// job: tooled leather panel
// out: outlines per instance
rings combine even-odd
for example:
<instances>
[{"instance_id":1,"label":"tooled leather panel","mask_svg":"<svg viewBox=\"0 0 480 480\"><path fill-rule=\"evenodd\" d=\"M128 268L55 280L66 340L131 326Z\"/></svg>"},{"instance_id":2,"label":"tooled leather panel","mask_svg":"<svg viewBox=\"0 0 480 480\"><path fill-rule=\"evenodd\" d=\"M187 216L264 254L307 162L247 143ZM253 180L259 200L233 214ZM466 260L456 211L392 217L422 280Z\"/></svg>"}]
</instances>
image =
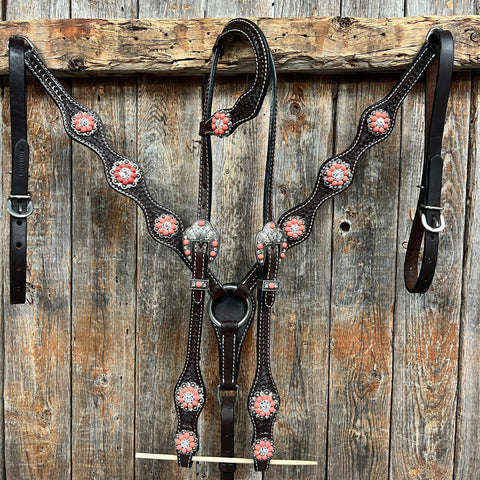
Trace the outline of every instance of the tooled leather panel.
<instances>
[{"instance_id":1,"label":"tooled leather panel","mask_svg":"<svg viewBox=\"0 0 480 480\"><path fill-rule=\"evenodd\" d=\"M305 241L310 235L317 210L328 199L346 190L352 182L356 166L361 156L367 149L384 140L389 136L394 127L398 110L404 99L418 81L437 53L437 46L427 42L422 48L413 63L392 91L383 99L367 107L361 115L357 132L354 140L347 150L326 160L320 167L315 186L309 197L304 201L281 215L277 223L288 234L288 249ZM257 275L261 266L257 263L252 266L241 282L239 288L245 294L255 288ZM382 132L373 130L371 118L375 112L385 112L388 119L388 128ZM329 169L334 176L343 172L342 184L327 186L325 178ZM297 222L289 227L288 222ZM387 119L383 118L383 126Z\"/></svg>"},{"instance_id":2,"label":"tooled leather panel","mask_svg":"<svg viewBox=\"0 0 480 480\"><path fill-rule=\"evenodd\" d=\"M255 76L253 85L238 98L233 107L220 110L224 114L225 124L225 131L218 133L214 127L216 120L220 123L219 119L212 115L201 123L200 130L200 135L213 135L217 133L221 136L225 135L229 135L241 124L255 117L259 112L269 84L271 72L268 66L269 60L268 53L268 48L265 37L259 28L251 22L241 18L230 21L225 27L222 33L215 43L214 50L220 49L221 54L222 45L225 40L237 34L244 36L249 40L255 56ZM213 82L212 77L209 81Z\"/></svg>"},{"instance_id":3,"label":"tooled leather panel","mask_svg":"<svg viewBox=\"0 0 480 480\"><path fill-rule=\"evenodd\" d=\"M298 245L307 239L311 232L315 215L320 205L333 196L346 190L351 184L357 163L364 152L374 145L386 139L392 131L395 124L398 109L406 96L417 82L436 54L436 48L428 42L422 48L412 65L392 91L383 99L367 107L361 115L356 136L353 142L347 150L330 158L321 165L314 189L308 199L284 213L279 219L278 224L285 229L288 221L293 218L301 221L305 227L303 231L297 235L289 236L288 240L289 248ZM327 176L329 172L334 176L344 174L340 180L328 183ZM379 129L377 125L384 127Z\"/></svg>"},{"instance_id":4,"label":"tooled leather panel","mask_svg":"<svg viewBox=\"0 0 480 480\"><path fill-rule=\"evenodd\" d=\"M173 249L192 271L193 263L184 255L182 245L182 237L184 230L182 219L174 212L155 201L148 190L145 178L140 165L114 151L107 141L102 120L98 114L80 103L72 97L49 71L33 49L27 49L25 53L25 63L30 71L38 80L60 109L67 134L74 140L93 150L100 158L103 164L107 182L116 191L134 200L141 208L145 217L149 234L158 242ZM210 290L214 293L221 283L207 266L206 275L210 282ZM83 132L76 129L75 120L94 122L91 132ZM80 114L85 114L79 120L75 117ZM128 183L119 183L119 177Z\"/></svg>"}]
</instances>

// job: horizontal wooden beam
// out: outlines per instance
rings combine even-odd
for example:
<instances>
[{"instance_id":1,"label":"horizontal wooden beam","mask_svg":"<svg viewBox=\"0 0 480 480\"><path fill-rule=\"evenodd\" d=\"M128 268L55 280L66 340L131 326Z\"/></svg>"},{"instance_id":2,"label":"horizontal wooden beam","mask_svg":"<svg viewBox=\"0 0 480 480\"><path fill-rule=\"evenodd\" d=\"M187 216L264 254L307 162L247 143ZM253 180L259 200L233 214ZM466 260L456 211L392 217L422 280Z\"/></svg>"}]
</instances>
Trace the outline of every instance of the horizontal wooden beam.
<instances>
[{"instance_id":1,"label":"horizontal wooden beam","mask_svg":"<svg viewBox=\"0 0 480 480\"><path fill-rule=\"evenodd\" d=\"M159 75L202 75L209 71L213 43L228 19L207 18L186 20L170 19L109 20L87 19L45 20L0 22L0 76L8 72L7 40L12 34L27 35L51 70L60 75L126 75L144 72ZM254 19L266 35L280 73L333 73L403 70L417 53L431 27L438 26L452 31L455 41L455 68L459 70L480 68L480 16L444 17L417 17L374 19L344 17L326 17ZM253 71L253 58L247 43L237 48L227 50L218 71L232 74Z\"/></svg>"}]
</instances>

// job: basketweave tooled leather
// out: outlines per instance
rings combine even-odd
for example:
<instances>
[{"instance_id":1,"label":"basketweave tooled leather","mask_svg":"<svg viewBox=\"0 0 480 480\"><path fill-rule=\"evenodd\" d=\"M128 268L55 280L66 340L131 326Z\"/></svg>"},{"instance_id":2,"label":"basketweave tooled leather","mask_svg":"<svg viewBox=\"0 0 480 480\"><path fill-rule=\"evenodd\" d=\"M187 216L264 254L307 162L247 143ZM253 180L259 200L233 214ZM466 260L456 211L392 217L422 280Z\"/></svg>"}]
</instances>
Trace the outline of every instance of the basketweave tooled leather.
<instances>
[{"instance_id":1,"label":"basketweave tooled leather","mask_svg":"<svg viewBox=\"0 0 480 480\"><path fill-rule=\"evenodd\" d=\"M219 348L222 456L234 456L233 416L242 343L257 311L257 361L255 378L248 397L248 410L254 427L251 447L256 470L265 471L275 450L273 438L274 423L280 407L280 400L270 366L270 330L271 312L279 286L277 276L279 266L289 249L305 241L310 234L316 213L321 204L350 186L360 157L366 150L389 136L395 124L398 110L405 97L427 69L425 157L418 205L406 256L405 275L407 290L421 294L429 288L435 269L438 247L438 235L443 226L440 203L442 176L441 144L453 62L453 39L449 32L437 29L431 31L415 60L391 92L383 99L367 107L361 116L356 136L349 148L325 161L321 166L314 189L306 200L284 213L275 222L272 204L272 188L276 117L276 78L273 58L264 35L255 24L245 19L235 19L227 24L216 42L200 130L202 140L197 221L188 228L174 211L161 205L150 195L144 174L139 164L115 152L107 141L103 124L98 114L75 100L48 70L28 40L24 53L24 63L43 86L60 109L67 134L74 140L95 151L102 161L107 182L116 191L134 200L144 212L149 234L158 242L174 250L192 272L191 287L191 309L185 366L175 388L174 399L179 420L175 442L180 466L191 466L192 457L198 450L197 421L205 401L205 387L200 371L199 352L206 294L212 298L209 309ZM240 283L230 287L222 284L210 270L207 264L218 255L218 234L209 223L211 204L211 138L229 136L242 123L258 115L270 84L272 93L264 197L263 229L259 231L255 240L255 262ZM236 102L232 108L210 113L216 68L226 41L236 36L247 37L254 52L256 70L253 84ZM222 480L232 479L236 467L233 463L224 462L219 465ZM419 273L418 264L422 241L424 253ZM257 308L252 294L257 289ZM10 39L18 47L17 37Z\"/></svg>"}]
</instances>

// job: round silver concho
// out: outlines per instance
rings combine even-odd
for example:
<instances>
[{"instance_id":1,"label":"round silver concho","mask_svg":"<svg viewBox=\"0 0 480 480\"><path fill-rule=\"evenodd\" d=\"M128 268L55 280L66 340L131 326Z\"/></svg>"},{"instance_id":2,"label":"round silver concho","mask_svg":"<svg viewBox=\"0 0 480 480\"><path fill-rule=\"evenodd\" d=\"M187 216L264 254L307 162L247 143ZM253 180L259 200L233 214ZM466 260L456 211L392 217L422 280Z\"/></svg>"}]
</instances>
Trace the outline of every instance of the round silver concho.
<instances>
[{"instance_id":1,"label":"round silver concho","mask_svg":"<svg viewBox=\"0 0 480 480\"><path fill-rule=\"evenodd\" d=\"M333 190L340 190L345 188L350 185L352 180L353 176L350 165L348 163L336 160L332 160L325 165L322 170L322 178L325 186L326 186Z\"/></svg>"}]
</instances>

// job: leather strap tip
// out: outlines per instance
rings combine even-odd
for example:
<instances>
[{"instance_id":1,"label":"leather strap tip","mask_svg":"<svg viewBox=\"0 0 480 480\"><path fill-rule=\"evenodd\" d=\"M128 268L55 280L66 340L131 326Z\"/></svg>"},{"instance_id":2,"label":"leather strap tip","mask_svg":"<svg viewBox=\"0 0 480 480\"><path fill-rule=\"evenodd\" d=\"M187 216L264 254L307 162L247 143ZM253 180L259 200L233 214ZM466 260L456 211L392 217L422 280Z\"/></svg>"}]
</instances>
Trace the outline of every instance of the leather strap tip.
<instances>
[{"instance_id":1,"label":"leather strap tip","mask_svg":"<svg viewBox=\"0 0 480 480\"><path fill-rule=\"evenodd\" d=\"M191 455L179 454L177 455L178 461L178 465L185 468L191 468L193 463L192 457Z\"/></svg>"},{"instance_id":2,"label":"leather strap tip","mask_svg":"<svg viewBox=\"0 0 480 480\"><path fill-rule=\"evenodd\" d=\"M210 126L211 122L211 120L210 120L206 122L201 122L199 126L199 136L200 136L204 137L208 135L212 135L213 133Z\"/></svg>"},{"instance_id":3,"label":"leather strap tip","mask_svg":"<svg viewBox=\"0 0 480 480\"><path fill-rule=\"evenodd\" d=\"M232 473L236 471L236 464L232 463L219 463L219 471L222 473Z\"/></svg>"},{"instance_id":4,"label":"leather strap tip","mask_svg":"<svg viewBox=\"0 0 480 480\"><path fill-rule=\"evenodd\" d=\"M256 460L255 463L255 470L260 472L264 472L268 470L269 464L270 463L269 460Z\"/></svg>"}]
</instances>

